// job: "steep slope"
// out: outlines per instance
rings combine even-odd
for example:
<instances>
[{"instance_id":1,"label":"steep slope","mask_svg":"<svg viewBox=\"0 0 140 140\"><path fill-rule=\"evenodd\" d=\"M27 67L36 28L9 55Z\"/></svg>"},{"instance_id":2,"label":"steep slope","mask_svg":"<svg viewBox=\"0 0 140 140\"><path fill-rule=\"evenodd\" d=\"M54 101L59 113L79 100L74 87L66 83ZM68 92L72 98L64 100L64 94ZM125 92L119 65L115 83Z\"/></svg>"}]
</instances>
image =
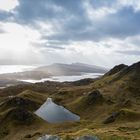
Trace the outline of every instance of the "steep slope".
<instances>
[{"instance_id":1,"label":"steep slope","mask_svg":"<svg viewBox=\"0 0 140 140\"><path fill-rule=\"evenodd\" d=\"M124 64L119 64L121 65L118 65L113 68L108 72L104 75L106 76L113 75L114 74L121 71L123 69L128 67L128 66Z\"/></svg>"},{"instance_id":2,"label":"steep slope","mask_svg":"<svg viewBox=\"0 0 140 140\"><path fill-rule=\"evenodd\" d=\"M21 134L23 138L25 134L26 135L27 135L26 133L30 130L31 132L35 132L36 129L40 127L40 125L46 123L45 121L44 121L36 115L34 113L35 110L39 108L39 106L43 103L46 98L46 96L29 90L27 90L21 93L16 96L9 96L3 99L0 103L0 124L1 122L0 129L0 139L13 139L7 137L11 135L15 135L14 137L21 137ZM21 129L22 127L22 131ZM23 132L20 132L21 131ZM17 138L18 139L20 138Z\"/></svg>"},{"instance_id":3,"label":"steep slope","mask_svg":"<svg viewBox=\"0 0 140 140\"><path fill-rule=\"evenodd\" d=\"M93 83L92 86L95 88L99 88L106 92L112 93L112 95L116 94L119 95L123 94L127 95L140 96L139 94L140 92L140 62L138 62L130 66L123 66L123 68L118 71L117 69L116 74L114 71L113 73L115 74L108 74L113 72L112 71L112 70L106 74L100 79Z\"/></svg>"}]
</instances>

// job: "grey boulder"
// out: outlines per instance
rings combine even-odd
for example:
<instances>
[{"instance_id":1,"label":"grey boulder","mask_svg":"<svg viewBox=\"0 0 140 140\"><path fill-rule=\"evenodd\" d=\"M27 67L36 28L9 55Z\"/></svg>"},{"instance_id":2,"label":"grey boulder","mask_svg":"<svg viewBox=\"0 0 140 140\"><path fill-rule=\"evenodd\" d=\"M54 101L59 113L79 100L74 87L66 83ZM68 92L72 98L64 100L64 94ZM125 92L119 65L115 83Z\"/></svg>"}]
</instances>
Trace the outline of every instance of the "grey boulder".
<instances>
[{"instance_id":1,"label":"grey boulder","mask_svg":"<svg viewBox=\"0 0 140 140\"><path fill-rule=\"evenodd\" d=\"M75 139L77 140L100 140L98 137L90 135L85 135L87 136L82 136Z\"/></svg>"},{"instance_id":2,"label":"grey boulder","mask_svg":"<svg viewBox=\"0 0 140 140\"><path fill-rule=\"evenodd\" d=\"M36 140L60 140L60 137L53 135L45 135L41 137Z\"/></svg>"}]
</instances>

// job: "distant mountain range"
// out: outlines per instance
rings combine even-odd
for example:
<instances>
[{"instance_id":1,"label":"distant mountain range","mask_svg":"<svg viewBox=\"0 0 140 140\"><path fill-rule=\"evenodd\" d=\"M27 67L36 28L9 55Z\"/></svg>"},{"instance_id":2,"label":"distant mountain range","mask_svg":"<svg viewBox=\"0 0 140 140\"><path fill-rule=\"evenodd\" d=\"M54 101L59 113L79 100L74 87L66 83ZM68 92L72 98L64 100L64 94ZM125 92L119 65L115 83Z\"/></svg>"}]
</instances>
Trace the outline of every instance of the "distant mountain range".
<instances>
[{"instance_id":1,"label":"distant mountain range","mask_svg":"<svg viewBox=\"0 0 140 140\"><path fill-rule=\"evenodd\" d=\"M15 85L19 84L19 80L26 80L31 79L38 80L51 77L54 76L67 76L76 75L80 75L84 73L103 73L107 72L107 69L102 67L80 63L64 64L58 63L57 63L50 65L46 66L42 66L34 69L30 71L18 72L12 73L0 74L0 87L2 87L8 85ZM11 82L12 80L12 84Z\"/></svg>"},{"instance_id":2,"label":"distant mountain range","mask_svg":"<svg viewBox=\"0 0 140 140\"><path fill-rule=\"evenodd\" d=\"M81 75L83 73L103 73L107 72L107 69L105 68L94 65L92 65L81 63L64 64L63 64L61 63L57 63L47 66L40 67L34 70L37 71L46 72L46 71L52 75L59 75L57 76L64 75Z\"/></svg>"}]
</instances>

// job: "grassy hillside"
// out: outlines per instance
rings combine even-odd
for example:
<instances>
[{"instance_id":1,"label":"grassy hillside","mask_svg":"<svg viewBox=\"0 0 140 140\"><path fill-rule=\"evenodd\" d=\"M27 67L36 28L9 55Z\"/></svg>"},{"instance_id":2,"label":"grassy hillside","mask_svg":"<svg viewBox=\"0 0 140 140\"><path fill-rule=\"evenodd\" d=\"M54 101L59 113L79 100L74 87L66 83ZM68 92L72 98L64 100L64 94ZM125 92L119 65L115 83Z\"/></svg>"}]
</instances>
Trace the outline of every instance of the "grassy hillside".
<instances>
[{"instance_id":1,"label":"grassy hillside","mask_svg":"<svg viewBox=\"0 0 140 140\"><path fill-rule=\"evenodd\" d=\"M74 138L74 137L83 135L88 134L92 134L98 136L102 140L139 140L140 136L140 61L130 66L122 65L116 66L110 71L102 77L98 79L92 80L81 80L77 82L66 82L62 83L56 82L48 82L26 85L20 85L12 87L7 88L0 91L0 119L1 123L0 128L0 139L7 140L9 139L14 140L20 139L24 140L28 139L33 140L37 139L40 135L47 134L53 134L61 136L65 139L68 137ZM78 122L70 122L59 124L50 124L42 120L35 115L34 112L37 109L44 103L47 97L52 97L53 101L67 108L74 113L78 114L82 119Z\"/></svg>"}]
</instances>

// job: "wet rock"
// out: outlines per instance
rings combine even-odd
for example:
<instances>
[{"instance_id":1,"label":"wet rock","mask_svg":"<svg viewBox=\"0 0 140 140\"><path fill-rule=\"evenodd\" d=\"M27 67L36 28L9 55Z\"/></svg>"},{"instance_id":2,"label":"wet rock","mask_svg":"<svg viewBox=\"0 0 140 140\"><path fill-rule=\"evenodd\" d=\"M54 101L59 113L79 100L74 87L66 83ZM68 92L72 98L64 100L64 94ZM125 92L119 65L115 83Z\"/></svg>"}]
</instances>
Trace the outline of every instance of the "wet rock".
<instances>
[{"instance_id":1,"label":"wet rock","mask_svg":"<svg viewBox=\"0 0 140 140\"><path fill-rule=\"evenodd\" d=\"M98 137L89 135L85 135L87 136L82 136L75 139L77 140L100 140Z\"/></svg>"},{"instance_id":2,"label":"wet rock","mask_svg":"<svg viewBox=\"0 0 140 140\"><path fill-rule=\"evenodd\" d=\"M116 119L120 114L120 112L113 112L108 118L107 117L103 123L106 124L114 122Z\"/></svg>"},{"instance_id":3,"label":"wet rock","mask_svg":"<svg viewBox=\"0 0 140 140\"><path fill-rule=\"evenodd\" d=\"M60 137L53 135L45 135L41 137L36 140L60 140Z\"/></svg>"}]
</instances>

